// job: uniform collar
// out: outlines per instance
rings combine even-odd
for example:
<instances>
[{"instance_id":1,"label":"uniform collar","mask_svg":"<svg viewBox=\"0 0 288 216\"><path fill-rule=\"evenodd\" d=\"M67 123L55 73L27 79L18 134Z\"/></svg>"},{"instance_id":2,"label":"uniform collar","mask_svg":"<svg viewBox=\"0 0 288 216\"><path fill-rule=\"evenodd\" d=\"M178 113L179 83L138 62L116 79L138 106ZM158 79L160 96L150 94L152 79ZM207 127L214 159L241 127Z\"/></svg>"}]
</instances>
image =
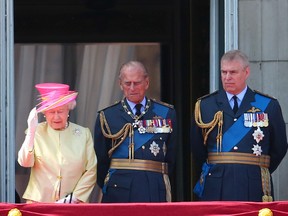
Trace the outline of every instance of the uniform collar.
<instances>
[{"instance_id":1,"label":"uniform collar","mask_svg":"<svg viewBox=\"0 0 288 216\"><path fill-rule=\"evenodd\" d=\"M126 100L131 110L133 110L136 104L136 103L129 101L126 97ZM144 108L146 104L146 97L144 97L142 101L139 103L141 103Z\"/></svg>"},{"instance_id":2,"label":"uniform collar","mask_svg":"<svg viewBox=\"0 0 288 216\"><path fill-rule=\"evenodd\" d=\"M240 103L241 103L247 90L247 86L246 86L243 91L236 95L238 99L239 102L240 100ZM231 100L234 95L230 93L226 92L226 94L229 102ZM238 105L240 106L240 104Z\"/></svg>"}]
</instances>

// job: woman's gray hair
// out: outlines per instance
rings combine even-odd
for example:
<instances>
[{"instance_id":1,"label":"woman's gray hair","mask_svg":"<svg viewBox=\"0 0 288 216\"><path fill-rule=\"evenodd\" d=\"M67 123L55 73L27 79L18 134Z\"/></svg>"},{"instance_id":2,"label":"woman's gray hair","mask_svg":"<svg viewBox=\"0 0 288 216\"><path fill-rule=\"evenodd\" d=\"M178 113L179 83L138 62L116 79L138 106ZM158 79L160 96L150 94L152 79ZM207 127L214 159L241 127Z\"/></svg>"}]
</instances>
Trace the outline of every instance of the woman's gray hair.
<instances>
[{"instance_id":1,"label":"woman's gray hair","mask_svg":"<svg viewBox=\"0 0 288 216\"><path fill-rule=\"evenodd\" d=\"M67 103L67 105L69 110L73 110L76 106L77 102L76 104L76 100L73 100Z\"/></svg>"}]
</instances>

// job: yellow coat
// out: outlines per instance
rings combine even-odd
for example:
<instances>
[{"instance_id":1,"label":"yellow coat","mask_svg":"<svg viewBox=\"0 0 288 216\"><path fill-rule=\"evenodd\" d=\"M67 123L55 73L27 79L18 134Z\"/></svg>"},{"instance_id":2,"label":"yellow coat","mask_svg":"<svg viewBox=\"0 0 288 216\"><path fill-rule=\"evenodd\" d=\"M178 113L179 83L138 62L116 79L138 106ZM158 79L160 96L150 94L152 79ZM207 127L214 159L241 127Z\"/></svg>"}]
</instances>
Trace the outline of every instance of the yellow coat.
<instances>
[{"instance_id":1,"label":"yellow coat","mask_svg":"<svg viewBox=\"0 0 288 216\"><path fill-rule=\"evenodd\" d=\"M22 145L22 146L18 153L18 161L21 166L26 167L31 167L31 172L29 182L23 197L24 199L39 202L54 202L64 197L72 192L77 199L83 202L87 202L95 184L96 180L96 168L97 160L94 148L92 136L89 129L70 122L68 127L64 130L60 131L52 129L47 123L43 122L43 123L38 124L34 140L34 149L31 153L26 146Z\"/></svg>"}]
</instances>

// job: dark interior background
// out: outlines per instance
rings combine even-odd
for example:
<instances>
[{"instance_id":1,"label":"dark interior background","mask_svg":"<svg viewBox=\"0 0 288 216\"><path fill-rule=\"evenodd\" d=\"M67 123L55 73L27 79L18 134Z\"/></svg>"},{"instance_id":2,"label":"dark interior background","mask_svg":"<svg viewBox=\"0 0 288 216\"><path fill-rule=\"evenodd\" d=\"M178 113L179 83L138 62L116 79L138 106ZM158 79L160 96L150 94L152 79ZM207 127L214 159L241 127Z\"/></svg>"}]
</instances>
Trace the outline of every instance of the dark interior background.
<instances>
[{"instance_id":1,"label":"dark interior background","mask_svg":"<svg viewBox=\"0 0 288 216\"><path fill-rule=\"evenodd\" d=\"M193 166L193 159L191 155L189 141L190 120L192 116L195 102L198 97L209 92L209 26L210 0L194 1L190 0L74 0L14 0L15 43L123 43L156 42L161 44L161 100L174 105L177 111L179 128L177 159L177 167L172 178L173 201L185 201L196 200L191 191L198 177L196 173L197 167Z\"/></svg>"}]
</instances>

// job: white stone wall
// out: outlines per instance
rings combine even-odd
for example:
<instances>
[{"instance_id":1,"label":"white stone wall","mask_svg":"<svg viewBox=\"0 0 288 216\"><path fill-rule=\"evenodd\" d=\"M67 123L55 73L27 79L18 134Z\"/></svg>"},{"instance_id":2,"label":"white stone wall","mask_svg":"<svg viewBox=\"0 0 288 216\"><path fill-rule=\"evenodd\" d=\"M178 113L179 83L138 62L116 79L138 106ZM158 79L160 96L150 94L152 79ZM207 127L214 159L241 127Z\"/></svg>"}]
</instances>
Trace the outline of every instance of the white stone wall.
<instances>
[{"instance_id":1,"label":"white stone wall","mask_svg":"<svg viewBox=\"0 0 288 216\"><path fill-rule=\"evenodd\" d=\"M252 89L256 89L273 96L277 98L281 105L283 114L286 124L286 131L288 131L288 61L288 0L239 0L239 49L243 51L249 56L251 63L251 75L249 85ZM288 153L277 170L273 173L274 183L275 200L288 200Z\"/></svg>"}]
</instances>

